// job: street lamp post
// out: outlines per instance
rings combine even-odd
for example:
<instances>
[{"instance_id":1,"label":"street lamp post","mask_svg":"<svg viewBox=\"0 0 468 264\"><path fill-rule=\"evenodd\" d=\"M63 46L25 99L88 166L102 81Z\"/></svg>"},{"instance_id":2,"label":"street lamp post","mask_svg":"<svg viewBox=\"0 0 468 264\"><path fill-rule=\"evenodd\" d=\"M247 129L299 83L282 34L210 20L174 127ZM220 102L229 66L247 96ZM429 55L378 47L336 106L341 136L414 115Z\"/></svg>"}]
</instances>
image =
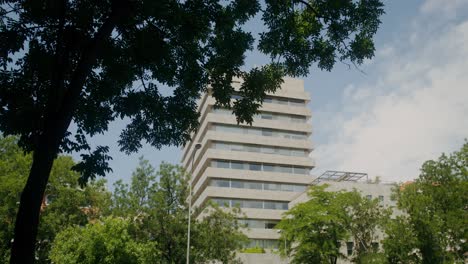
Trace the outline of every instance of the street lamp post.
<instances>
[{"instance_id":1,"label":"street lamp post","mask_svg":"<svg viewBox=\"0 0 468 264\"><path fill-rule=\"evenodd\" d=\"M285 236L284 241L284 249L286 256L286 264L288 261L288 257L289 257L287 253L287 247L286 249L287 245L287 241ZM280 230L277 230L277 233L281 234L282 232L281 228Z\"/></svg>"},{"instance_id":2,"label":"street lamp post","mask_svg":"<svg viewBox=\"0 0 468 264\"><path fill-rule=\"evenodd\" d=\"M187 247L186 260L186 264L189 264L190 254L190 244L191 224L191 215L192 195L192 176L194 169L194 159L196 151L200 149L201 148L201 144L200 143L196 143L194 147L194 148L191 159L191 169L189 181L189 193L188 206L189 204L188 211L188 229L187 234L188 232L187 241Z\"/></svg>"}]
</instances>

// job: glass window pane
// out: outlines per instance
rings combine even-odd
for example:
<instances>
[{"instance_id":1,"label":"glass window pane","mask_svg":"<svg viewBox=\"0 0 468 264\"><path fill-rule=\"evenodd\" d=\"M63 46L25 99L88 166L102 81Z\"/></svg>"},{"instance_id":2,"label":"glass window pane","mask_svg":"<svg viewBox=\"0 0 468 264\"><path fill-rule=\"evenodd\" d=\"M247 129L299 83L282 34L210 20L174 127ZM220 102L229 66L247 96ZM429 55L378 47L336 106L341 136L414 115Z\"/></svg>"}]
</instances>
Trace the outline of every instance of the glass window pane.
<instances>
[{"instance_id":1,"label":"glass window pane","mask_svg":"<svg viewBox=\"0 0 468 264\"><path fill-rule=\"evenodd\" d=\"M292 173L292 167L286 166L280 166L280 169L282 173Z\"/></svg>"},{"instance_id":2,"label":"glass window pane","mask_svg":"<svg viewBox=\"0 0 468 264\"><path fill-rule=\"evenodd\" d=\"M294 167L294 173L297 174L307 174L307 169L299 167Z\"/></svg>"},{"instance_id":3,"label":"glass window pane","mask_svg":"<svg viewBox=\"0 0 468 264\"><path fill-rule=\"evenodd\" d=\"M259 228L263 229L264 228L264 224L263 221L255 220L250 220L251 224L251 227L254 228Z\"/></svg>"},{"instance_id":4,"label":"glass window pane","mask_svg":"<svg viewBox=\"0 0 468 264\"><path fill-rule=\"evenodd\" d=\"M233 151L244 151L244 146L240 144L230 144L230 149Z\"/></svg>"},{"instance_id":5,"label":"glass window pane","mask_svg":"<svg viewBox=\"0 0 468 264\"><path fill-rule=\"evenodd\" d=\"M274 211L275 207L275 202L269 202L265 201L264 205L264 209L273 209Z\"/></svg>"},{"instance_id":6,"label":"glass window pane","mask_svg":"<svg viewBox=\"0 0 468 264\"><path fill-rule=\"evenodd\" d=\"M272 136L272 130L268 129L262 129L262 135L265 136Z\"/></svg>"},{"instance_id":7,"label":"glass window pane","mask_svg":"<svg viewBox=\"0 0 468 264\"><path fill-rule=\"evenodd\" d=\"M297 123L304 123L306 122L306 118L305 117L297 116L291 116L291 121Z\"/></svg>"},{"instance_id":8,"label":"glass window pane","mask_svg":"<svg viewBox=\"0 0 468 264\"><path fill-rule=\"evenodd\" d=\"M211 200L216 204L217 204L221 207L229 207L229 200L227 199L215 199L217 198Z\"/></svg>"},{"instance_id":9,"label":"glass window pane","mask_svg":"<svg viewBox=\"0 0 468 264\"><path fill-rule=\"evenodd\" d=\"M240 170L244 169L244 164L241 162L233 162L232 160L231 164L231 168L234 169L240 169Z\"/></svg>"},{"instance_id":10,"label":"glass window pane","mask_svg":"<svg viewBox=\"0 0 468 264\"><path fill-rule=\"evenodd\" d=\"M215 179L211 181L211 186L220 187L229 187L229 180L227 180Z\"/></svg>"},{"instance_id":11,"label":"glass window pane","mask_svg":"<svg viewBox=\"0 0 468 264\"><path fill-rule=\"evenodd\" d=\"M273 115L272 114L262 113L261 116L262 119L269 119L269 120L273 119Z\"/></svg>"},{"instance_id":12,"label":"glass window pane","mask_svg":"<svg viewBox=\"0 0 468 264\"><path fill-rule=\"evenodd\" d=\"M261 201L250 200L246 200L244 201L243 202L243 208L253 208L262 209L263 207L263 202Z\"/></svg>"},{"instance_id":13,"label":"glass window pane","mask_svg":"<svg viewBox=\"0 0 468 264\"><path fill-rule=\"evenodd\" d=\"M247 148L249 152L255 152L259 153L260 151L260 147L256 146L251 146L253 145L247 147Z\"/></svg>"},{"instance_id":14,"label":"glass window pane","mask_svg":"<svg viewBox=\"0 0 468 264\"><path fill-rule=\"evenodd\" d=\"M305 105L305 101L296 99L289 99L289 104L293 106L303 106Z\"/></svg>"},{"instance_id":15,"label":"glass window pane","mask_svg":"<svg viewBox=\"0 0 468 264\"><path fill-rule=\"evenodd\" d=\"M276 98L276 99L278 103L279 104L288 105L288 99L280 98Z\"/></svg>"},{"instance_id":16,"label":"glass window pane","mask_svg":"<svg viewBox=\"0 0 468 264\"><path fill-rule=\"evenodd\" d=\"M293 185L287 184L282 184L281 187L281 191L287 191L291 192L295 190L294 189Z\"/></svg>"},{"instance_id":17,"label":"glass window pane","mask_svg":"<svg viewBox=\"0 0 468 264\"><path fill-rule=\"evenodd\" d=\"M275 191L280 190L280 186L279 184L271 183L265 183L264 186L265 190L270 190Z\"/></svg>"},{"instance_id":18,"label":"glass window pane","mask_svg":"<svg viewBox=\"0 0 468 264\"><path fill-rule=\"evenodd\" d=\"M250 189L257 189L261 190L262 188L262 183L256 182L252 182L246 181L244 184L245 188Z\"/></svg>"},{"instance_id":19,"label":"glass window pane","mask_svg":"<svg viewBox=\"0 0 468 264\"><path fill-rule=\"evenodd\" d=\"M346 243L347 247L347 255L349 256L353 254L353 250L354 244L353 242L348 242Z\"/></svg>"},{"instance_id":20,"label":"glass window pane","mask_svg":"<svg viewBox=\"0 0 468 264\"><path fill-rule=\"evenodd\" d=\"M278 247L278 240L262 239L263 240L259 240L263 246L263 248L268 249L277 249Z\"/></svg>"},{"instance_id":21,"label":"glass window pane","mask_svg":"<svg viewBox=\"0 0 468 264\"><path fill-rule=\"evenodd\" d=\"M257 171L261 171L262 167L261 169L261 164L251 163L249 165L249 170Z\"/></svg>"},{"instance_id":22,"label":"glass window pane","mask_svg":"<svg viewBox=\"0 0 468 264\"><path fill-rule=\"evenodd\" d=\"M264 164L263 167L263 171L266 171L271 172L275 171L275 166L271 165Z\"/></svg>"},{"instance_id":23,"label":"glass window pane","mask_svg":"<svg viewBox=\"0 0 468 264\"><path fill-rule=\"evenodd\" d=\"M275 152L275 148L273 147L268 147L264 146L266 147L261 147L261 152L267 154L274 154Z\"/></svg>"},{"instance_id":24,"label":"glass window pane","mask_svg":"<svg viewBox=\"0 0 468 264\"><path fill-rule=\"evenodd\" d=\"M306 186L300 185L294 185L294 192L304 192L306 190Z\"/></svg>"},{"instance_id":25,"label":"glass window pane","mask_svg":"<svg viewBox=\"0 0 468 264\"><path fill-rule=\"evenodd\" d=\"M303 150L292 150L291 153L292 156L300 157L304 157L306 156L306 152Z\"/></svg>"},{"instance_id":26,"label":"glass window pane","mask_svg":"<svg viewBox=\"0 0 468 264\"><path fill-rule=\"evenodd\" d=\"M306 136L304 135L300 135L296 134L298 135L292 135L291 138L294 139L298 140L302 140L306 139Z\"/></svg>"},{"instance_id":27,"label":"glass window pane","mask_svg":"<svg viewBox=\"0 0 468 264\"><path fill-rule=\"evenodd\" d=\"M229 149L229 145L225 143L224 143L219 142L215 143L215 148L218 149L228 150Z\"/></svg>"},{"instance_id":28,"label":"glass window pane","mask_svg":"<svg viewBox=\"0 0 468 264\"><path fill-rule=\"evenodd\" d=\"M216 167L221 168L229 168L229 162L227 161L216 161Z\"/></svg>"},{"instance_id":29,"label":"glass window pane","mask_svg":"<svg viewBox=\"0 0 468 264\"><path fill-rule=\"evenodd\" d=\"M265 223L264 228L267 229L274 229L277 223L275 222L271 222L265 221Z\"/></svg>"},{"instance_id":30,"label":"glass window pane","mask_svg":"<svg viewBox=\"0 0 468 264\"><path fill-rule=\"evenodd\" d=\"M242 200L233 200L231 201L232 207L235 207L244 208L244 204Z\"/></svg>"},{"instance_id":31,"label":"glass window pane","mask_svg":"<svg viewBox=\"0 0 468 264\"><path fill-rule=\"evenodd\" d=\"M242 181L236 180L231 180L231 188L244 188L244 183Z\"/></svg>"},{"instance_id":32,"label":"glass window pane","mask_svg":"<svg viewBox=\"0 0 468 264\"><path fill-rule=\"evenodd\" d=\"M261 136L262 134L262 130L260 129L249 129L248 135L249 134Z\"/></svg>"}]
</instances>

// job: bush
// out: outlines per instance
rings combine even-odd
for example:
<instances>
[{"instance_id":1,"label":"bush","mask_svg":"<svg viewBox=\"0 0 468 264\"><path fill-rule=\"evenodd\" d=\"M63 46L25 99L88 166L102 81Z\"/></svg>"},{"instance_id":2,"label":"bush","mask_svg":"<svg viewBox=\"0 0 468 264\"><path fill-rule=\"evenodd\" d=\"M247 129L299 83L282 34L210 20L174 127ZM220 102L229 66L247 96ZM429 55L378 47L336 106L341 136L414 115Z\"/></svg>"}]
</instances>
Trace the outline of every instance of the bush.
<instances>
[{"instance_id":1,"label":"bush","mask_svg":"<svg viewBox=\"0 0 468 264\"><path fill-rule=\"evenodd\" d=\"M246 248L240 251L243 253L258 253L262 254L265 253L265 249L260 247L255 247L251 248Z\"/></svg>"}]
</instances>

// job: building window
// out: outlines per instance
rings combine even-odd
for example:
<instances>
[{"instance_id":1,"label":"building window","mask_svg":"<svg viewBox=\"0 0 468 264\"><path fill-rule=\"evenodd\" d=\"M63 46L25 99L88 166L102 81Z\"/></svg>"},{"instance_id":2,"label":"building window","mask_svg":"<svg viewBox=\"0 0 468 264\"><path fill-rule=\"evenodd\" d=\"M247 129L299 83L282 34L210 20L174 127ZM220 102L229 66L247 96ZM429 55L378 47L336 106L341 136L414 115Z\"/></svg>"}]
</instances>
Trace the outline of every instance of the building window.
<instances>
[{"instance_id":1,"label":"building window","mask_svg":"<svg viewBox=\"0 0 468 264\"><path fill-rule=\"evenodd\" d=\"M212 179L209 185L215 187L231 188L252 189L265 190L274 191L297 192L304 192L307 186L303 185L296 184L276 183L272 182L254 181L250 181L230 179Z\"/></svg>"},{"instance_id":2,"label":"building window","mask_svg":"<svg viewBox=\"0 0 468 264\"><path fill-rule=\"evenodd\" d=\"M213 198L212 197L212 201L222 207L229 207L250 208L259 209L282 210L288 210L288 202L273 201L251 200L235 199Z\"/></svg>"},{"instance_id":3,"label":"building window","mask_svg":"<svg viewBox=\"0 0 468 264\"><path fill-rule=\"evenodd\" d=\"M212 166L219 168L244 170L259 171L263 171L276 172L292 174L299 174L306 175L310 173L308 168L292 166L278 165L265 164L257 163L252 163L244 162L246 163L235 161L223 161L216 160L211 162Z\"/></svg>"},{"instance_id":4,"label":"building window","mask_svg":"<svg viewBox=\"0 0 468 264\"><path fill-rule=\"evenodd\" d=\"M244 164L241 162L231 162L231 167L232 169L236 169L243 170L244 168Z\"/></svg>"},{"instance_id":5,"label":"building window","mask_svg":"<svg viewBox=\"0 0 468 264\"><path fill-rule=\"evenodd\" d=\"M216 180L212 180L212 184L210 185L217 187L230 187L230 183L229 180L225 180L217 179Z\"/></svg>"},{"instance_id":6,"label":"building window","mask_svg":"<svg viewBox=\"0 0 468 264\"><path fill-rule=\"evenodd\" d=\"M236 151L251 152L269 154L273 154L286 156L307 157L307 151L303 149L295 149L283 147L278 147L264 146L249 144L244 144L224 142L216 142L212 145L214 149L218 149Z\"/></svg>"},{"instance_id":7,"label":"building window","mask_svg":"<svg viewBox=\"0 0 468 264\"><path fill-rule=\"evenodd\" d=\"M366 197L368 200L372 200L372 195L366 195Z\"/></svg>"},{"instance_id":8,"label":"building window","mask_svg":"<svg viewBox=\"0 0 468 264\"><path fill-rule=\"evenodd\" d=\"M304 140L308 138L307 133L303 132L284 131L280 130L276 130L264 128L260 128L244 127L232 125L216 124L209 129L216 131L221 131L229 133L244 134L249 134L259 136L279 137L282 138L298 140Z\"/></svg>"},{"instance_id":9,"label":"building window","mask_svg":"<svg viewBox=\"0 0 468 264\"><path fill-rule=\"evenodd\" d=\"M264 164L263 167L263 171L271 172L275 171L275 166L271 165Z\"/></svg>"},{"instance_id":10,"label":"building window","mask_svg":"<svg viewBox=\"0 0 468 264\"><path fill-rule=\"evenodd\" d=\"M384 196L383 195L379 195L379 202L384 202Z\"/></svg>"},{"instance_id":11,"label":"building window","mask_svg":"<svg viewBox=\"0 0 468 264\"><path fill-rule=\"evenodd\" d=\"M261 171L262 169L262 165L260 164L250 163L249 166L249 170L256 171Z\"/></svg>"},{"instance_id":12,"label":"building window","mask_svg":"<svg viewBox=\"0 0 468 264\"><path fill-rule=\"evenodd\" d=\"M246 181L244 184L244 188L249 189L256 189L260 190L264 188L262 188L262 183L253 181Z\"/></svg>"},{"instance_id":13,"label":"building window","mask_svg":"<svg viewBox=\"0 0 468 264\"><path fill-rule=\"evenodd\" d=\"M248 248L252 248L257 247L262 248L273 249L277 249L278 247L278 240L262 239L251 239L246 245L245 247Z\"/></svg>"},{"instance_id":14,"label":"building window","mask_svg":"<svg viewBox=\"0 0 468 264\"><path fill-rule=\"evenodd\" d=\"M274 229L277 224L277 222L265 222L265 229Z\"/></svg>"},{"instance_id":15,"label":"building window","mask_svg":"<svg viewBox=\"0 0 468 264\"><path fill-rule=\"evenodd\" d=\"M265 136L273 136L273 134L272 130L268 129L262 129L262 135Z\"/></svg>"},{"instance_id":16,"label":"building window","mask_svg":"<svg viewBox=\"0 0 468 264\"><path fill-rule=\"evenodd\" d=\"M279 221L273 220L266 220L248 219L239 219L238 221L242 226L246 228L265 229L272 229L276 226Z\"/></svg>"},{"instance_id":17,"label":"building window","mask_svg":"<svg viewBox=\"0 0 468 264\"><path fill-rule=\"evenodd\" d=\"M354 244L353 242L348 242L346 243L347 247L347 255L350 256L353 254L353 250Z\"/></svg>"},{"instance_id":18,"label":"building window","mask_svg":"<svg viewBox=\"0 0 468 264\"><path fill-rule=\"evenodd\" d=\"M217 160L219 161L215 161L215 167L220 168L229 168L230 166L230 165L229 161L223 161Z\"/></svg>"}]
</instances>

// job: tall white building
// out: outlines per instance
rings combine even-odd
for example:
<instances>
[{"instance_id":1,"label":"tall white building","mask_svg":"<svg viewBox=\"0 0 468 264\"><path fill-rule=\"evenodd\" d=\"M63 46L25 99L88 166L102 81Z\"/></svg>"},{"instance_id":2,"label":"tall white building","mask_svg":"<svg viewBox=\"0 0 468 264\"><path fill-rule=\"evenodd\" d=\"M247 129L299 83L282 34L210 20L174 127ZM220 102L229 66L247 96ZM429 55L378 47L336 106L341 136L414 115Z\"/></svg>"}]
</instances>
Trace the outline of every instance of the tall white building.
<instances>
[{"instance_id":1,"label":"tall white building","mask_svg":"<svg viewBox=\"0 0 468 264\"><path fill-rule=\"evenodd\" d=\"M312 178L310 171L314 166L314 161L309 157L312 147L310 137L312 130L310 121L311 113L307 105L311 97L304 90L303 80L285 79L282 89L268 96L251 126L246 124L239 125L229 109L214 109L215 99L208 93L202 97L199 106L200 116L200 126L198 131L183 149L182 163L188 172L192 172L193 206L199 207L211 200L222 206L240 206L247 219L243 220L249 228L244 232L251 239L250 246L257 246L265 248L273 248L277 246L279 235L277 231L272 229L281 218L282 214L287 210L291 201L306 189ZM195 151L195 144L201 144L201 148ZM240 87L240 82L234 84ZM233 100L238 96L233 94Z\"/></svg>"}]
</instances>

